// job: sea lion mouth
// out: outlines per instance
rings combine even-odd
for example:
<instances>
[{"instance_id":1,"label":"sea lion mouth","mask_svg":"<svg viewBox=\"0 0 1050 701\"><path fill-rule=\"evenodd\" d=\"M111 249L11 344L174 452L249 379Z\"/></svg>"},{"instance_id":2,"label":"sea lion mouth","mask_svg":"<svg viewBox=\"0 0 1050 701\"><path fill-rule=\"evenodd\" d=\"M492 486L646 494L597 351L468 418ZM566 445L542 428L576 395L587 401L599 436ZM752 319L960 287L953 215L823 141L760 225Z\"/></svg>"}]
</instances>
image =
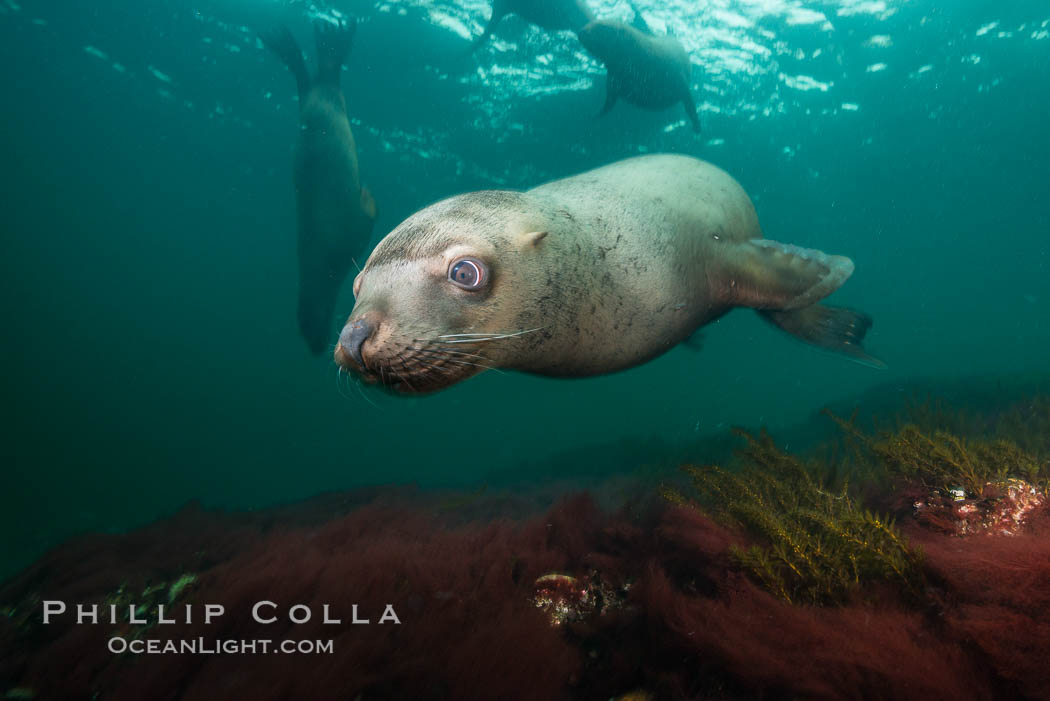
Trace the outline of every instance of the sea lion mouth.
<instances>
[{"instance_id":1,"label":"sea lion mouth","mask_svg":"<svg viewBox=\"0 0 1050 701\"><path fill-rule=\"evenodd\" d=\"M365 382L401 394L420 394L439 391L493 366L483 353L462 350L447 344L423 340L418 340L392 350L387 346L364 354L354 353L342 344L337 345L334 355L335 362L342 368L355 374Z\"/></svg>"},{"instance_id":2,"label":"sea lion mouth","mask_svg":"<svg viewBox=\"0 0 1050 701\"><path fill-rule=\"evenodd\" d=\"M505 332L470 332L441 334L431 338L419 338L399 341L386 337L379 346L372 342L367 346L362 343L354 344L353 332L361 328L351 323L345 327L333 357L339 366L355 374L368 384L377 385L401 394L420 394L438 391L489 369L498 370L501 363L497 360L506 349L502 344L515 341L520 337L539 331L542 327Z\"/></svg>"}]
</instances>

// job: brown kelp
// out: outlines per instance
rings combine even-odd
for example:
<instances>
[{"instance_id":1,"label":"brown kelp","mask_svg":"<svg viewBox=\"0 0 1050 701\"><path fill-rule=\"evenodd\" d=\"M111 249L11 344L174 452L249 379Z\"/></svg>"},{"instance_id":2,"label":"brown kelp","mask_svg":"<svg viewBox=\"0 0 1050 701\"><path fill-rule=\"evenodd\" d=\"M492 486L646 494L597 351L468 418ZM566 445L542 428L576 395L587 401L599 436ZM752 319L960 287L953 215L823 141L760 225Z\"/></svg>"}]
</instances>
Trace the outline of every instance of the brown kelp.
<instances>
[{"instance_id":1,"label":"brown kelp","mask_svg":"<svg viewBox=\"0 0 1050 701\"><path fill-rule=\"evenodd\" d=\"M1040 403L1033 400L1013 407L1001 415L1006 423L994 423L977 429L970 412L962 411L955 415L941 405L931 411L928 401L922 411L909 410L904 414L920 422L897 422L897 428L872 436L860 431L852 419L847 421L828 411L823 412L843 429L853 447L854 464L870 475L890 484L898 508L910 503L913 514L925 525L949 534L964 535L983 533L1016 534L1032 511L1044 503L1050 484L1050 461L1028 452L1011 439L1025 435L1016 430L1019 411L1028 410ZM973 425L975 433L968 435L941 428L946 425L962 426Z\"/></svg>"},{"instance_id":2,"label":"brown kelp","mask_svg":"<svg viewBox=\"0 0 1050 701\"><path fill-rule=\"evenodd\" d=\"M916 481L927 487L948 490L961 486L968 495L981 495L988 484L999 484L1011 477L1020 478L1045 488L1050 482L1047 466L1007 439L989 440L963 438L941 430L925 431L910 423L895 432L876 440L869 440L870 449L890 474L908 481Z\"/></svg>"},{"instance_id":3,"label":"brown kelp","mask_svg":"<svg viewBox=\"0 0 1050 701\"><path fill-rule=\"evenodd\" d=\"M819 465L810 465L778 449L770 435L763 430L757 436L742 430L736 431L747 443L739 453L739 465L732 471L716 466L683 468L692 478L701 505L721 521L740 524L761 542L745 548L736 546L730 551L735 561L751 573L763 586L788 602L841 603L863 583L878 580L891 581L911 590L920 582L916 565L918 558L894 524L893 519L864 508L850 492L848 483L833 491Z\"/></svg>"},{"instance_id":4,"label":"brown kelp","mask_svg":"<svg viewBox=\"0 0 1050 701\"><path fill-rule=\"evenodd\" d=\"M980 496L989 485L1000 485L1010 478L1023 479L1045 491L1050 485L1050 461L1018 445L1013 438L1026 436L1029 432L1019 428L1021 410L1017 405L1001 415L1002 421L967 435L961 435L962 429L950 430L942 427L948 425L962 426L975 423L965 410L954 415L945 407L927 402L919 408L909 410L906 415L917 420L902 423L895 429L870 436L860 430L852 420L846 420L827 410L822 413L830 418L852 439L860 454L867 453L869 467L874 460L875 470L905 483L919 484L927 488L949 491L961 488L970 496Z\"/></svg>"}]
</instances>

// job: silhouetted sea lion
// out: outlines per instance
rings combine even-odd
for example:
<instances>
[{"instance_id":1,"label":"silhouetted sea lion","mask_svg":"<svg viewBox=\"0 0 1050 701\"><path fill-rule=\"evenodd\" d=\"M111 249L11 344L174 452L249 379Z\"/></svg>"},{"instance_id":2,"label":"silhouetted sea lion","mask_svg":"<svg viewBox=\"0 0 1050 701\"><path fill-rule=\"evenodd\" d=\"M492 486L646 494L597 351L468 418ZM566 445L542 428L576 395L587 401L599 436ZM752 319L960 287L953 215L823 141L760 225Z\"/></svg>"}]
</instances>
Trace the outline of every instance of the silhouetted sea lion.
<instances>
[{"instance_id":1,"label":"silhouetted sea lion","mask_svg":"<svg viewBox=\"0 0 1050 701\"><path fill-rule=\"evenodd\" d=\"M608 373L644 363L690 337L699 328L737 307L754 308L768 321L804 341L845 354L865 364L881 365L860 347L871 320L860 312L817 304L849 278L855 267L850 259L764 239L752 203L739 184L719 168L688 156L654 155L630 159L526 191L482 191L451 197L413 214L380 242L353 283L357 301L334 353L337 364L404 393L440 390L492 366L551 376L578 377Z\"/></svg>"},{"instance_id":2,"label":"silhouetted sea lion","mask_svg":"<svg viewBox=\"0 0 1050 701\"><path fill-rule=\"evenodd\" d=\"M492 14L483 32L472 45L473 51L485 43L492 34L499 23L506 15L515 14L527 21L549 31L566 30L576 31L595 18L585 0L493 0Z\"/></svg>"},{"instance_id":3,"label":"silhouetted sea lion","mask_svg":"<svg viewBox=\"0 0 1050 701\"><path fill-rule=\"evenodd\" d=\"M605 102L600 114L604 115L611 110L619 98L643 108L660 111L681 102L695 132L699 132L701 127L691 92L692 67L688 55L680 43L671 36L654 36L649 30L640 13L635 10L635 27L618 20L596 20L589 23L577 33L580 41L589 52L606 66L607 73Z\"/></svg>"},{"instance_id":4,"label":"silhouetted sea lion","mask_svg":"<svg viewBox=\"0 0 1050 701\"><path fill-rule=\"evenodd\" d=\"M318 66L316 76L311 80L302 52L289 30L284 27L261 37L264 43L280 57L295 76L299 92L300 128L294 156L294 178L297 204L299 283L298 317L301 334L314 354L321 353L329 341L334 307L339 290L351 267L354 253L363 250L370 238L376 214L375 203L369 191L361 186L356 148L347 114L345 98L340 86L342 64L351 47L356 25L320 21L314 24Z\"/></svg>"}]
</instances>

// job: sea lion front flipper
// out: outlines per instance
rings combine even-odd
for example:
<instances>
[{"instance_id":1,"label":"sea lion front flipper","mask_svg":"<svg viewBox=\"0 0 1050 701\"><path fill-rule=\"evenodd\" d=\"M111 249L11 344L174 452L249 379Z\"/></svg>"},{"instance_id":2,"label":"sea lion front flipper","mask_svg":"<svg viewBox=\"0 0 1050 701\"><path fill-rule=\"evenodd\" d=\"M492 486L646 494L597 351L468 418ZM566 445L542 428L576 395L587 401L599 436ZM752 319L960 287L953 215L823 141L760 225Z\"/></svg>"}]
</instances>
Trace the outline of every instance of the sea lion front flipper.
<instances>
[{"instance_id":1,"label":"sea lion front flipper","mask_svg":"<svg viewBox=\"0 0 1050 701\"><path fill-rule=\"evenodd\" d=\"M696 330L687 338L681 342L681 345L694 352L699 352L703 349L704 343L704 333L700 330Z\"/></svg>"},{"instance_id":2,"label":"sea lion front flipper","mask_svg":"<svg viewBox=\"0 0 1050 701\"><path fill-rule=\"evenodd\" d=\"M360 196L360 202L362 210L368 218L374 221L377 217L377 206L374 197L367 187L362 186Z\"/></svg>"},{"instance_id":3,"label":"sea lion front flipper","mask_svg":"<svg viewBox=\"0 0 1050 701\"><path fill-rule=\"evenodd\" d=\"M325 20L318 20L314 24L318 66L318 81L339 85L342 67L352 47L356 29L356 20L352 19L347 22L336 23Z\"/></svg>"},{"instance_id":4,"label":"sea lion front flipper","mask_svg":"<svg viewBox=\"0 0 1050 701\"><path fill-rule=\"evenodd\" d=\"M803 342L849 356L853 360L864 365L879 369L886 369L885 363L866 353L862 345L863 338L872 324L871 318L862 312L850 309L815 304L808 307L788 311L760 310L759 314L765 319L782 330L794 336Z\"/></svg>"},{"instance_id":5,"label":"sea lion front flipper","mask_svg":"<svg viewBox=\"0 0 1050 701\"><path fill-rule=\"evenodd\" d=\"M300 261L300 272L297 316L300 333L313 355L320 355L328 346L331 339L332 321L338 294L342 280L323 265L307 266Z\"/></svg>"},{"instance_id":6,"label":"sea lion front flipper","mask_svg":"<svg viewBox=\"0 0 1050 701\"><path fill-rule=\"evenodd\" d=\"M685 86L685 92L682 99L682 104L685 109L687 117L690 121L694 132L698 134L701 132L701 124L697 113L697 109L688 85Z\"/></svg>"},{"instance_id":7,"label":"sea lion front flipper","mask_svg":"<svg viewBox=\"0 0 1050 701\"><path fill-rule=\"evenodd\" d=\"M597 116L601 117L607 114L614 106L618 100L619 96L619 82L615 80L611 74L607 74L606 87L606 92L605 101L602 108Z\"/></svg>"},{"instance_id":8,"label":"sea lion front flipper","mask_svg":"<svg viewBox=\"0 0 1050 701\"><path fill-rule=\"evenodd\" d=\"M310 89L312 84L303 54L297 42L288 27L284 25L259 35L260 40L283 61L293 74L296 80L300 102L304 101L306 96Z\"/></svg>"},{"instance_id":9,"label":"sea lion front flipper","mask_svg":"<svg viewBox=\"0 0 1050 701\"><path fill-rule=\"evenodd\" d=\"M765 239L753 239L742 242L723 241L724 248L709 276L715 296L732 306L740 306L761 309L784 310L799 309L816 303L841 286L854 270L854 263L848 258Z\"/></svg>"}]
</instances>

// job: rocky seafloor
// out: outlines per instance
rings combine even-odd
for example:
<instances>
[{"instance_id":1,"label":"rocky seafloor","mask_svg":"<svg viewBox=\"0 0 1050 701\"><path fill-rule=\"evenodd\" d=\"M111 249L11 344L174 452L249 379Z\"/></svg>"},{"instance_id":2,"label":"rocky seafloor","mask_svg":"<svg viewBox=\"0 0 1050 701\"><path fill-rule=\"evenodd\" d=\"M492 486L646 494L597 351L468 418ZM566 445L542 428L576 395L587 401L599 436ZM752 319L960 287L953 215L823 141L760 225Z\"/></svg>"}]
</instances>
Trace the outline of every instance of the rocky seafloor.
<instances>
[{"instance_id":1,"label":"rocky seafloor","mask_svg":"<svg viewBox=\"0 0 1050 701\"><path fill-rule=\"evenodd\" d=\"M0 587L0 692L7 698L72 699L392 699L1045 698L1050 681L1050 513L1045 504L1050 470L1050 400L1042 388L985 393L943 392L949 399L886 407L873 400L852 417L839 411L822 420L827 434L797 455L784 451L772 435L740 431L732 458L694 445L691 464L598 481L568 495L551 488L495 487L471 493L427 492L398 487L353 491L253 512L223 512L189 504L176 514L127 534L83 535L56 548ZM222 652L223 641L332 641L322 652ZM98 622L77 622L76 605L97 606ZM44 602L65 602L67 610L43 624ZM130 641L155 641L156 654L135 654ZM209 652L172 652L190 640ZM224 608L206 623L206 605ZM263 603L261 624L251 613Z\"/></svg>"}]
</instances>

